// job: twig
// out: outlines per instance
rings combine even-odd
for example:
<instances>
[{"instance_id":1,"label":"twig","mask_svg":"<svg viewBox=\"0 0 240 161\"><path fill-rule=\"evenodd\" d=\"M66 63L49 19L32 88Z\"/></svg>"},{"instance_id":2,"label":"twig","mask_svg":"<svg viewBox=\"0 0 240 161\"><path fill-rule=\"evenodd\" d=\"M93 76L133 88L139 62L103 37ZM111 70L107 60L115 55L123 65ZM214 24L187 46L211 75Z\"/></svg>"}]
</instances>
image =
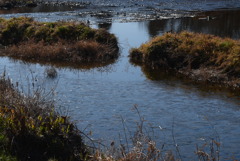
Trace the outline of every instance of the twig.
<instances>
[{"instance_id":1,"label":"twig","mask_svg":"<svg viewBox=\"0 0 240 161\"><path fill-rule=\"evenodd\" d=\"M122 116L120 116L121 118L122 123L124 131L125 138L126 144L127 142L127 148L129 153L129 146L126 132L125 124L124 120Z\"/></svg>"},{"instance_id":2,"label":"twig","mask_svg":"<svg viewBox=\"0 0 240 161\"><path fill-rule=\"evenodd\" d=\"M172 130L172 137L174 144L176 148L177 153L180 159L181 161L182 159L180 152L180 151L176 142L174 134L174 119L173 117Z\"/></svg>"}]
</instances>

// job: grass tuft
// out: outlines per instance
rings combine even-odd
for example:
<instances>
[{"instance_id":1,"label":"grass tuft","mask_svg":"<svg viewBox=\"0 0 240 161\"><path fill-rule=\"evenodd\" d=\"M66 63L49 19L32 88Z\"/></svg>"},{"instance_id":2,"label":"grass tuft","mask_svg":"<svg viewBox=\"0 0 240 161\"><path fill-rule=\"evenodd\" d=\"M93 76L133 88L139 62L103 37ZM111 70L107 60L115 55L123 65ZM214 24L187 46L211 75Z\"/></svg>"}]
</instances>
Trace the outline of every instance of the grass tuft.
<instances>
[{"instance_id":1,"label":"grass tuft","mask_svg":"<svg viewBox=\"0 0 240 161\"><path fill-rule=\"evenodd\" d=\"M118 50L118 46L116 37L112 34L108 33L106 30L100 29L99 30L91 28L82 23L66 22L46 22L48 23L38 22L34 21L32 18L22 17L17 18L13 18L8 20L4 19L0 19L0 44L7 47L4 51L2 48L2 55L12 57L16 59L22 59L26 61L37 61L60 62L83 63L100 63L104 64L107 62L111 62L119 57Z\"/></svg>"},{"instance_id":2,"label":"grass tuft","mask_svg":"<svg viewBox=\"0 0 240 161\"><path fill-rule=\"evenodd\" d=\"M240 41L234 40L227 38L221 38L216 36L198 33L193 33L184 31L180 33L167 33L162 36L156 37L147 43L142 45L138 48L132 49L130 52L130 61L135 64L144 66L151 69L170 69L188 76L194 79L221 83L236 87L239 87L240 71Z\"/></svg>"}]
</instances>

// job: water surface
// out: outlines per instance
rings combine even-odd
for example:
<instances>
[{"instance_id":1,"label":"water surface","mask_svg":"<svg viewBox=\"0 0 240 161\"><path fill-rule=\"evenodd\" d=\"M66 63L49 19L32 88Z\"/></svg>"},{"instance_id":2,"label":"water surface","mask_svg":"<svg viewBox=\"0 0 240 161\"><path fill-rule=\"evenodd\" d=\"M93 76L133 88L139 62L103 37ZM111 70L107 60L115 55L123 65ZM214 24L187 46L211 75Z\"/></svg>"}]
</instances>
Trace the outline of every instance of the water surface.
<instances>
[{"instance_id":1,"label":"water surface","mask_svg":"<svg viewBox=\"0 0 240 161\"><path fill-rule=\"evenodd\" d=\"M205 85L205 88L197 84L192 84L183 80L180 80L170 74L158 73L153 76L139 67L131 65L128 60L128 56L130 48L137 47L151 38L171 30L178 32L184 30L207 33L239 39L240 35L240 21L238 21L239 10L225 10L218 11L199 12L197 16L193 17L176 18L147 21L121 23L118 21L102 21L102 17L95 17L96 21L90 24L95 28L104 27L117 36L121 50L121 56L117 62L106 67L96 68L85 70L66 68L57 68L58 74L57 79L50 79L45 77L44 70L49 66L37 64L27 64L20 61L15 61L4 58L0 59L0 68L2 72L5 68L13 82L19 81L26 93L29 83L34 81L35 87L42 86L47 89L56 85L56 101L71 117L76 123L81 130L86 128L86 132L92 131L92 138L97 139L102 139L104 143L110 143L111 139L119 141L119 133L123 139L123 129L121 117L125 120L131 132L133 132L136 126L136 122L139 118L135 112L130 109L137 103L140 112L146 119L146 127L150 126L155 130L154 137L158 145L166 144L164 150L171 150L176 151L173 139L173 134L179 147L183 160L195 160L198 158L194 154L196 144L203 145L205 141L213 138L221 142L220 158L228 160L232 156L240 160L239 148L240 150L240 100L239 96L233 96L231 91L218 89L214 90ZM46 12L10 14L1 15L3 17L9 17L25 15L30 16L43 21L52 21L60 19L72 19L83 20L79 15L80 11L61 11L59 12ZM228 3L228 1L215 1L218 2L224 2ZM148 1L152 3L161 1Z\"/></svg>"}]
</instances>

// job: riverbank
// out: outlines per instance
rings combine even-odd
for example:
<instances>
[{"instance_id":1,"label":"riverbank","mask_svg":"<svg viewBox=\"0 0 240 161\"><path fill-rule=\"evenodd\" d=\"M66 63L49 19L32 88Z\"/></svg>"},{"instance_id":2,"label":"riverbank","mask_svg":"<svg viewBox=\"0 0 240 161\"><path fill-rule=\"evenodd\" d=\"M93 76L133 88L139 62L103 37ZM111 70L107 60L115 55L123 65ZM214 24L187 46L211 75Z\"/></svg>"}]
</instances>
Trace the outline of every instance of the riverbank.
<instances>
[{"instance_id":1,"label":"riverbank","mask_svg":"<svg viewBox=\"0 0 240 161\"><path fill-rule=\"evenodd\" d=\"M184 31L180 33L167 33L162 36L157 37L145 44L143 44L138 48L132 49L130 52L130 61L137 65L144 66L144 68L155 69L161 69L170 70L174 72L179 73L193 80L198 81L203 81L231 87L239 89L240 85L240 77L239 79L240 69L239 57L240 49L240 41L234 40L227 38L221 38L216 36L204 34L197 33L193 33Z\"/></svg>"},{"instance_id":2,"label":"riverbank","mask_svg":"<svg viewBox=\"0 0 240 161\"><path fill-rule=\"evenodd\" d=\"M0 34L0 44L2 44L1 55L11 57L15 59L19 59L27 61L34 61L39 62L43 61L48 62L66 62L74 64L99 63L105 64L108 62L112 62L117 59L119 55L118 50L119 50L116 37L112 34L103 29L93 29L82 23L68 22L50 22L46 23L34 21L32 18L20 17L19 18L5 19L0 20L1 29Z\"/></svg>"}]
</instances>

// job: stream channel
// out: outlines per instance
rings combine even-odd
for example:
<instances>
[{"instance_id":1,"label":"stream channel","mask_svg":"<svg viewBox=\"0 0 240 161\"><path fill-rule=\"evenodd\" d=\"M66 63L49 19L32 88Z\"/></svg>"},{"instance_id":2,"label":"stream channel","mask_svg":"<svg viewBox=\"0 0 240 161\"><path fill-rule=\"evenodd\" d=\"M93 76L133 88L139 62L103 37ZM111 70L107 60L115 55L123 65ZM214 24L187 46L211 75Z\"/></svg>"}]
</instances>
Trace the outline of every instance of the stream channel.
<instances>
[{"instance_id":1,"label":"stream channel","mask_svg":"<svg viewBox=\"0 0 240 161\"><path fill-rule=\"evenodd\" d=\"M19 82L21 89L27 93L29 89L39 86L48 92L50 88L54 88L55 92L54 98L60 107L62 112L69 115L76 123L80 129L87 133L91 133L91 138L100 140L105 144L109 145L111 141L124 142L124 128L122 122L122 118L133 135L136 128L136 123L139 119L137 112L131 109L138 104L138 110L145 119L144 126L158 146L165 145L163 151L171 150L177 158L181 157L176 153L176 143L183 160L197 160L195 153L196 145L201 146L212 139L220 142L220 160L227 160L240 159L240 98L238 92L203 84L193 83L187 80L179 79L173 75L162 72L150 72L129 63L128 53L131 48L136 47L156 36L171 30L178 32L185 30L213 34L223 37L240 38L240 2L235 0L223 1L225 0L197 1L184 0L180 1L163 1L117 1L106 1L98 1L94 4L82 7L62 6L39 6L35 8L19 8L11 10L0 10L0 17L9 18L23 16L34 17L35 20L46 21L71 20L88 22L93 28L104 28L117 36L120 48L120 57L116 63L103 67L88 69L81 69L66 67L55 67L58 73L57 79L47 78L44 71L51 65L25 63L5 57L0 57L0 71L6 70L13 82ZM33 82L35 86L31 87Z\"/></svg>"}]
</instances>

